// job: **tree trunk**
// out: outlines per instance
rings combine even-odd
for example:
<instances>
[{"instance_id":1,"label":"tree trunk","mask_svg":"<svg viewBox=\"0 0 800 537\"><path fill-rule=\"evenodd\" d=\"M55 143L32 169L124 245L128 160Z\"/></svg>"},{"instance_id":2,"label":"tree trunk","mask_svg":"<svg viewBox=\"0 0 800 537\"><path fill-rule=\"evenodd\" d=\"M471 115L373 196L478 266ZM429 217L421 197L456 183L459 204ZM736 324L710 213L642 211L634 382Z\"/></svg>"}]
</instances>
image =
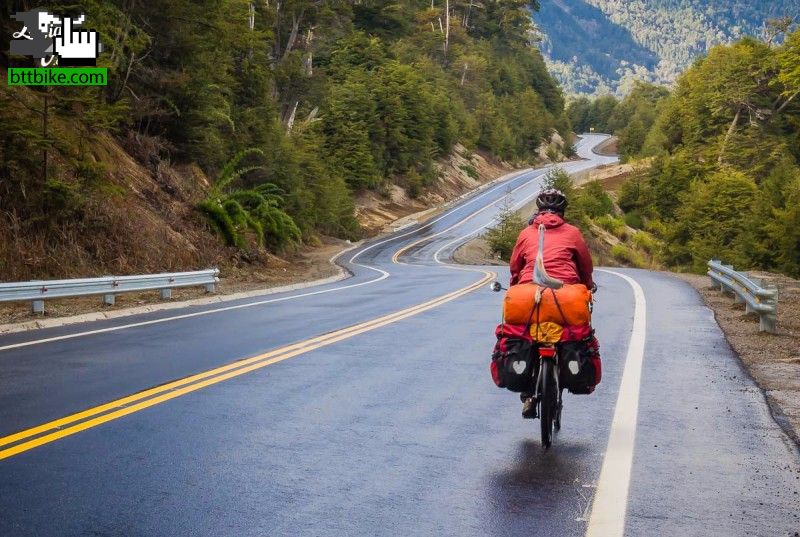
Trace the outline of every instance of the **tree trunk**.
<instances>
[{"instance_id":1,"label":"tree trunk","mask_svg":"<svg viewBox=\"0 0 800 537\"><path fill-rule=\"evenodd\" d=\"M445 41L444 45L445 65L447 64L447 57L449 45L450 21L450 17L449 0L446 0L445 3L446 8L445 21Z\"/></svg>"},{"instance_id":2,"label":"tree trunk","mask_svg":"<svg viewBox=\"0 0 800 537\"><path fill-rule=\"evenodd\" d=\"M468 70L468 65L465 61L460 83L460 86L463 87L465 82L466 75Z\"/></svg>"},{"instance_id":3,"label":"tree trunk","mask_svg":"<svg viewBox=\"0 0 800 537\"><path fill-rule=\"evenodd\" d=\"M724 163L724 157L727 145L735 130L738 125L743 107L739 106L737 110L734 118L729 128L723 141L718 160L719 165Z\"/></svg>"},{"instance_id":4,"label":"tree trunk","mask_svg":"<svg viewBox=\"0 0 800 537\"><path fill-rule=\"evenodd\" d=\"M133 65L135 61L135 52L132 52L131 55L123 82L111 100L111 102L117 102L120 98L125 89L127 89L127 85L132 69Z\"/></svg>"},{"instance_id":5,"label":"tree trunk","mask_svg":"<svg viewBox=\"0 0 800 537\"><path fill-rule=\"evenodd\" d=\"M298 18L293 12L292 17L292 29L285 49L283 54L283 58L286 58L291 51L295 43L299 31L299 27L303 17L303 13L302 10Z\"/></svg>"},{"instance_id":6,"label":"tree trunk","mask_svg":"<svg viewBox=\"0 0 800 537\"><path fill-rule=\"evenodd\" d=\"M788 98L787 99L776 111L776 113L780 113L800 94L800 90L799 92L796 92Z\"/></svg>"},{"instance_id":7,"label":"tree trunk","mask_svg":"<svg viewBox=\"0 0 800 537\"><path fill-rule=\"evenodd\" d=\"M281 2L276 2L275 22L274 57L276 62L281 56L281 31L280 33L281 25Z\"/></svg>"},{"instance_id":8,"label":"tree trunk","mask_svg":"<svg viewBox=\"0 0 800 537\"><path fill-rule=\"evenodd\" d=\"M291 131L295 121L297 109L299 104L299 100L296 100L293 107L292 111L289 117L287 122L286 129L288 135Z\"/></svg>"}]
</instances>

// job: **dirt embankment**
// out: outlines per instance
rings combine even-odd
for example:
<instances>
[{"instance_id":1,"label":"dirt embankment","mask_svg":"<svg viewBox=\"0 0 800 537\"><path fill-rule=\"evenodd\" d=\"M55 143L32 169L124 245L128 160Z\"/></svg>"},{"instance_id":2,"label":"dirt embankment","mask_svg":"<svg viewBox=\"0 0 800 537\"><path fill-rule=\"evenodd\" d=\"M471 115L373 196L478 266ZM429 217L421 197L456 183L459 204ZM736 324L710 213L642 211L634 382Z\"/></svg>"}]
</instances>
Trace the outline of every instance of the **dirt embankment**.
<instances>
[{"instance_id":1,"label":"dirt embankment","mask_svg":"<svg viewBox=\"0 0 800 537\"><path fill-rule=\"evenodd\" d=\"M511 171L515 167L508 163L496 160L482 151L471 152L460 145L456 145L451 155L436 162L440 178L417 197L410 197L408 190L393 184L384 195L371 191L363 192L356 200L356 216L366 235L371 236L395 229L400 226L430 217L442 204L478 187Z\"/></svg>"},{"instance_id":2,"label":"dirt embankment","mask_svg":"<svg viewBox=\"0 0 800 537\"><path fill-rule=\"evenodd\" d=\"M573 180L576 186L581 186L593 181L597 181L601 183L606 191L613 194L617 193L624 182L634 173L638 170L639 163L635 166L631 164L613 164L611 165L603 165L593 169L575 174Z\"/></svg>"},{"instance_id":3,"label":"dirt embankment","mask_svg":"<svg viewBox=\"0 0 800 537\"><path fill-rule=\"evenodd\" d=\"M469 192L516 169L534 165L532 162L517 164L501 161L481 150L471 151L457 143L447 158L440 158L436 164L438 178L433 184L428 186L416 197L412 197L407 189L397 185L391 186L388 191L381 194L373 191L364 192L356 200L356 215L367 237L390 231L406 225L426 220L436 214L445 203ZM537 161L535 165L542 165L563 158L566 141L554 130L548 139L543 141L537 149Z\"/></svg>"},{"instance_id":4,"label":"dirt embankment","mask_svg":"<svg viewBox=\"0 0 800 537\"><path fill-rule=\"evenodd\" d=\"M760 278L779 289L778 310L778 329L776 334L759 333L758 315L746 314L744 304L735 304L732 297L712 288L709 278L705 276L681 274L677 276L692 284L698 291L706 303L714 312L716 319L732 348L737 353L751 375L764 392L776 419L800 447L800 281L776 274L754 272L753 276Z\"/></svg>"},{"instance_id":5,"label":"dirt embankment","mask_svg":"<svg viewBox=\"0 0 800 537\"><path fill-rule=\"evenodd\" d=\"M594 152L600 155L605 156L617 156L619 153L619 138L616 136L612 136L597 146L594 150Z\"/></svg>"}]
</instances>

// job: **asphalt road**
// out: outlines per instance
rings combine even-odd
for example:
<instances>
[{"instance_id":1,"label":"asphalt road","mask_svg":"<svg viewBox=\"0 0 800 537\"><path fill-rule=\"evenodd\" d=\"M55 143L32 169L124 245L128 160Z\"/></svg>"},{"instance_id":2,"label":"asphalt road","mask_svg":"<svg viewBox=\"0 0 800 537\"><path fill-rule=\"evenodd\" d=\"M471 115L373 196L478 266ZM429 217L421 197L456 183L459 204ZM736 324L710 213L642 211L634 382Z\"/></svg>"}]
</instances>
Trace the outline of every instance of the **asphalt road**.
<instances>
[{"instance_id":1,"label":"asphalt road","mask_svg":"<svg viewBox=\"0 0 800 537\"><path fill-rule=\"evenodd\" d=\"M537 421L521 420L518 396L494 387L487 368L502 297L487 290L494 268L448 266L453 249L489 224L506 195L521 206L537 192L544 169L514 175L459 202L435 219L363 245L339 258L354 276L342 282L283 294L0 337L0 536L163 536L471 535L614 536L618 535L779 536L800 532L800 455L772 419L763 396L740 366L708 309L689 286L667 275L637 270L597 271L599 290L594 317L604 360L604 380L592 396L566 396L563 428L548 452L540 447ZM614 160L591 153L601 137L587 136L579 144L583 160L564 165L572 173Z\"/></svg>"}]
</instances>

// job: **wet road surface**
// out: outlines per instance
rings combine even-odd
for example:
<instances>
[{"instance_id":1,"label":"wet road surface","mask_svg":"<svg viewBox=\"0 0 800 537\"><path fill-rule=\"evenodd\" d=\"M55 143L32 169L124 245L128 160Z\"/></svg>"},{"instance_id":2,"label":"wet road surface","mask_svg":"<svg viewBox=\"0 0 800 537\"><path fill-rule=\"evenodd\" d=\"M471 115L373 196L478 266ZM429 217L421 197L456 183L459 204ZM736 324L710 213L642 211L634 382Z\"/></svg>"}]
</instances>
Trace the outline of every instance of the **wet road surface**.
<instances>
[{"instance_id":1,"label":"wet road surface","mask_svg":"<svg viewBox=\"0 0 800 537\"><path fill-rule=\"evenodd\" d=\"M599 290L594 317L604 360L604 380L592 396L566 396L563 428L548 452L538 444L538 421L522 421L517 395L494 388L487 369L502 296L485 289L493 268L443 266L456 246L490 223L505 195L520 205L537 192L543 170L517 174L466 199L432 221L371 242L339 258L353 278L307 290L208 306L0 337L0 536L346 535L516 535L569 536L586 534L596 496L615 494L625 484L621 516L625 535L791 535L800 530L800 461L797 450L771 418L763 396L739 365L707 308L689 285L663 274L634 270L597 271ZM631 462L629 476L614 476L607 489L597 489L611 434L620 405L632 403L622 385L637 307L647 316L632 449L619 455ZM589 152L601 137L586 137L579 149L589 160L566 164L572 172L610 161ZM154 392L104 410L100 405L150 389ZM646 304L637 300L631 285L619 273L640 284ZM171 387L166 383L207 372L207 377ZM91 421L121 410L126 412L93 425ZM68 415L65 423L30 429ZM593 520L595 535L607 527Z\"/></svg>"}]
</instances>

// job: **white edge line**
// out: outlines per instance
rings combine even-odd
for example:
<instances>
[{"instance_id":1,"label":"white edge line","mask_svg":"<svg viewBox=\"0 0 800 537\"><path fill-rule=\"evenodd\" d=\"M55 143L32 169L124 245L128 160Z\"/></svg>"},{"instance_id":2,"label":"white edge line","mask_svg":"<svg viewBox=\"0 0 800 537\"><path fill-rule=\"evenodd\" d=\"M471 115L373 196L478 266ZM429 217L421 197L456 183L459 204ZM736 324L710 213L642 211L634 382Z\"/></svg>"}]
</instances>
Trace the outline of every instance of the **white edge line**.
<instances>
[{"instance_id":1,"label":"white edge line","mask_svg":"<svg viewBox=\"0 0 800 537\"><path fill-rule=\"evenodd\" d=\"M632 331L606 450L586 532L586 537L620 537L624 536L636 433L641 378L646 337L646 300L642 287L632 278L619 272L603 269L597 269L626 280L633 289L635 304Z\"/></svg>"}]
</instances>

